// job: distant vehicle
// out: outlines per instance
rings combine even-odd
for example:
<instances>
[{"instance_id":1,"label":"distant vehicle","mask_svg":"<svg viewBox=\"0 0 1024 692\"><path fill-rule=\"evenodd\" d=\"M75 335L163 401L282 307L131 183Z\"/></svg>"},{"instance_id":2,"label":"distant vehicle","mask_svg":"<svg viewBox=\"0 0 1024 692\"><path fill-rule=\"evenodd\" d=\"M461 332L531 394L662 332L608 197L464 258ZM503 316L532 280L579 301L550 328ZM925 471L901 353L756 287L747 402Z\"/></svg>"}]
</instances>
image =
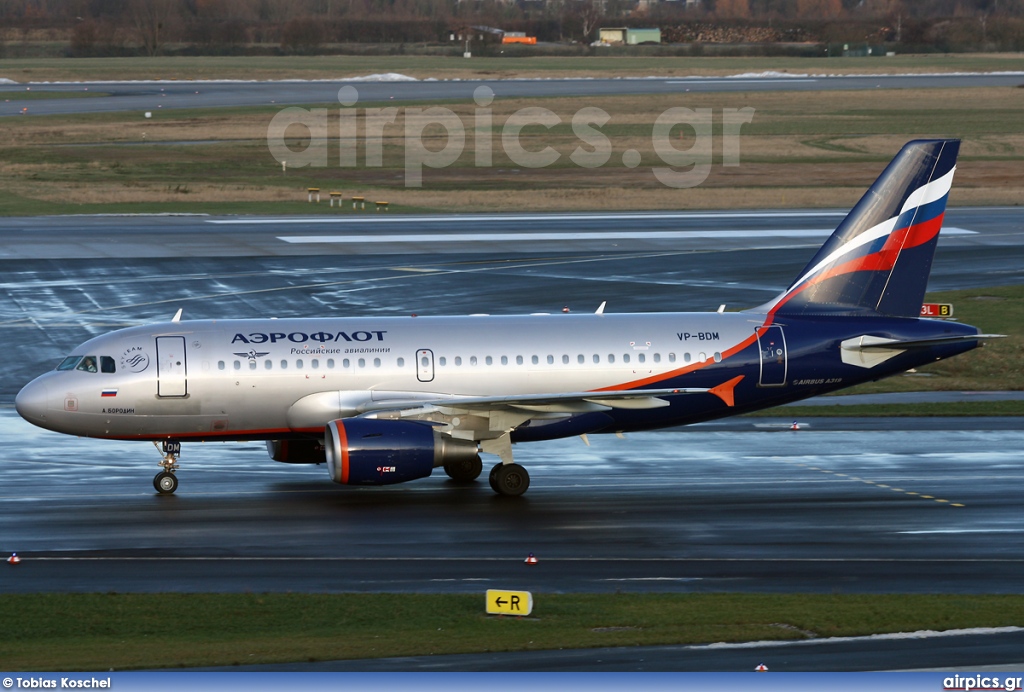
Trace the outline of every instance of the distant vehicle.
<instances>
[{"instance_id":1,"label":"distant vehicle","mask_svg":"<svg viewBox=\"0 0 1024 692\"><path fill-rule=\"evenodd\" d=\"M98 438L163 442L164 456L153 484L160 493L175 492L181 442L225 440L266 440L272 459L288 463L326 463L331 479L342 484L385 485L426 477L439 465L456 481L474 481L482 471L481 451L501 458L488 474L491 487L502 496L522 495L530 484L526 469L513 461L513 444L582 435L653 429L721 418L795 401L901 372L974 349L987 335L968 325L919 317L955 167L959 140L913 140L902 149L791 285L770 303L743 312L616 314L564 314L519 316L393 317L178 321L123 329L84 342L54 369L26 385L16 397L17 412L35 425L67 434Z\"/></svg>"}]
</instances>

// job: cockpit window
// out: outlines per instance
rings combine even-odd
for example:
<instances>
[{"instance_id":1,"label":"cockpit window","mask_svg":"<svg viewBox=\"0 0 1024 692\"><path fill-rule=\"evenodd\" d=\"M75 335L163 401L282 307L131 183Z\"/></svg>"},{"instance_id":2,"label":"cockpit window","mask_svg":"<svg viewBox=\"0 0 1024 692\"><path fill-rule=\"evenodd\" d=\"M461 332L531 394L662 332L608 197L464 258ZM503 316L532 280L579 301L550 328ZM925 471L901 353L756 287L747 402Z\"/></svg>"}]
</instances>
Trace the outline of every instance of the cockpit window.
<instances>
[{"instance_id":1,"label":"cockpit window","mask_svg":"<svg viewBox=\"0 0 1024 692\"><path fill-rule=\"evenodd\" d=\"M82 356L76 355L71 356L67 357L58 365L57 370L62 371L70 370L74 368L82 358Z\"/></svg>"},{"instance_id":2,"label":"cockpit window","mask_svg":"<svg viewBox=\"0 0 1024 692\"><path fill-rule=\"evenodd\" d=\"M116 369L115 362L113 358L108 356L100 356L100 360L101 370L102 373L115 373Z\"/></svg>"},{"instance_id":3,"label":"cockpit window","mask_svg":"<svg viewBox=\"0 0 1024 692\"><path fill-rule=\"evenodd\" d=\"M76 368L76 370L93 373L97 373L97 364L95 356L85 356Z\"/></svg>"}]
</instances>

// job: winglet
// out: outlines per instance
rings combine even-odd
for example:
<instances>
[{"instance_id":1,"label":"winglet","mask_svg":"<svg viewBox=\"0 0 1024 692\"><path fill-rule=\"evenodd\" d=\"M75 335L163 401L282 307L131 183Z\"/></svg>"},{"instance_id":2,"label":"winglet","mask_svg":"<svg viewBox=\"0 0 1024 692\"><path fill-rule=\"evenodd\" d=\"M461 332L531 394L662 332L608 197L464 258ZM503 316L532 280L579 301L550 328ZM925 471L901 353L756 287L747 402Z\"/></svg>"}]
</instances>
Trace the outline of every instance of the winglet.
<instances>
[{"instance_id":1,"label":"winglet","mask_svg":"<svg viewBox=\"0 0 1024 692\"><path fill-rule=\"evenodd\" d=\"M736 385L746 376L740 375L708 390L712 394L718 397L729 407L734 407L734 390Z\"/></svg>"},{"instance_id":2,"label":"winglet","mask_svg":"<svg viewBox=\"0 0 1024 692\"><path fill-rule=\"evenodd\" d=\"M176 323L180 322L183 312L183 308L179 308L178 310L172 319L172 323Z\"/></svg>"}]
</instances>

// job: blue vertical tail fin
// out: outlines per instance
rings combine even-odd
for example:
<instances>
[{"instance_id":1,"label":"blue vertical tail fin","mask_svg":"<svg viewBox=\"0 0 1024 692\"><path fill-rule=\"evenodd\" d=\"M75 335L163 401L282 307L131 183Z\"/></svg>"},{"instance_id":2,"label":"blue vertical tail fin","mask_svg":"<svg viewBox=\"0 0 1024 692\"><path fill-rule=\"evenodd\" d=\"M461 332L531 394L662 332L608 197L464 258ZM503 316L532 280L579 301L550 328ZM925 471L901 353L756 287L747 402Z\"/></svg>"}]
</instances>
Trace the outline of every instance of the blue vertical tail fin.
<instances>
[{"instance_id":1,"label":"blue vertical tail fin","mask_svg":"<svg viewBox=\"0 0 1024 692\"><path fill-rule=\"evenodd\" d=\"M889 316L912 317L919 316L952 182L960 141L951 140L914 140L905 145L787 290L760 309L778 315L874 313Z\"/></svg>"}]
</instances>

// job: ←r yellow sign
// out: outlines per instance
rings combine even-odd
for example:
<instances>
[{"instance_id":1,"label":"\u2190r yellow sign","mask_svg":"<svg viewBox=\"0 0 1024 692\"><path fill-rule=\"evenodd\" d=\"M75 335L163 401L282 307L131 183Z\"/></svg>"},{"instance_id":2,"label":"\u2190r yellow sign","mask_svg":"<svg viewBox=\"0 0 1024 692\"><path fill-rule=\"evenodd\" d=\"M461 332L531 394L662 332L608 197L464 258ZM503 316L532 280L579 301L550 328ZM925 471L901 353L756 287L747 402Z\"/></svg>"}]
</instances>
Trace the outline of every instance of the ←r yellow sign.
<instances>
[{"instance_id":1,"label":"\u2190r yellow sign","mask_svg":"<svg viewBox=\"0 0 1024 692\"><path fill-rule=\"evenodd\" d=\"M486 590L486 614L492 614L526 616L532 613L533 601L531 592L521 591Z\"/></svg>"}]
</instances>

